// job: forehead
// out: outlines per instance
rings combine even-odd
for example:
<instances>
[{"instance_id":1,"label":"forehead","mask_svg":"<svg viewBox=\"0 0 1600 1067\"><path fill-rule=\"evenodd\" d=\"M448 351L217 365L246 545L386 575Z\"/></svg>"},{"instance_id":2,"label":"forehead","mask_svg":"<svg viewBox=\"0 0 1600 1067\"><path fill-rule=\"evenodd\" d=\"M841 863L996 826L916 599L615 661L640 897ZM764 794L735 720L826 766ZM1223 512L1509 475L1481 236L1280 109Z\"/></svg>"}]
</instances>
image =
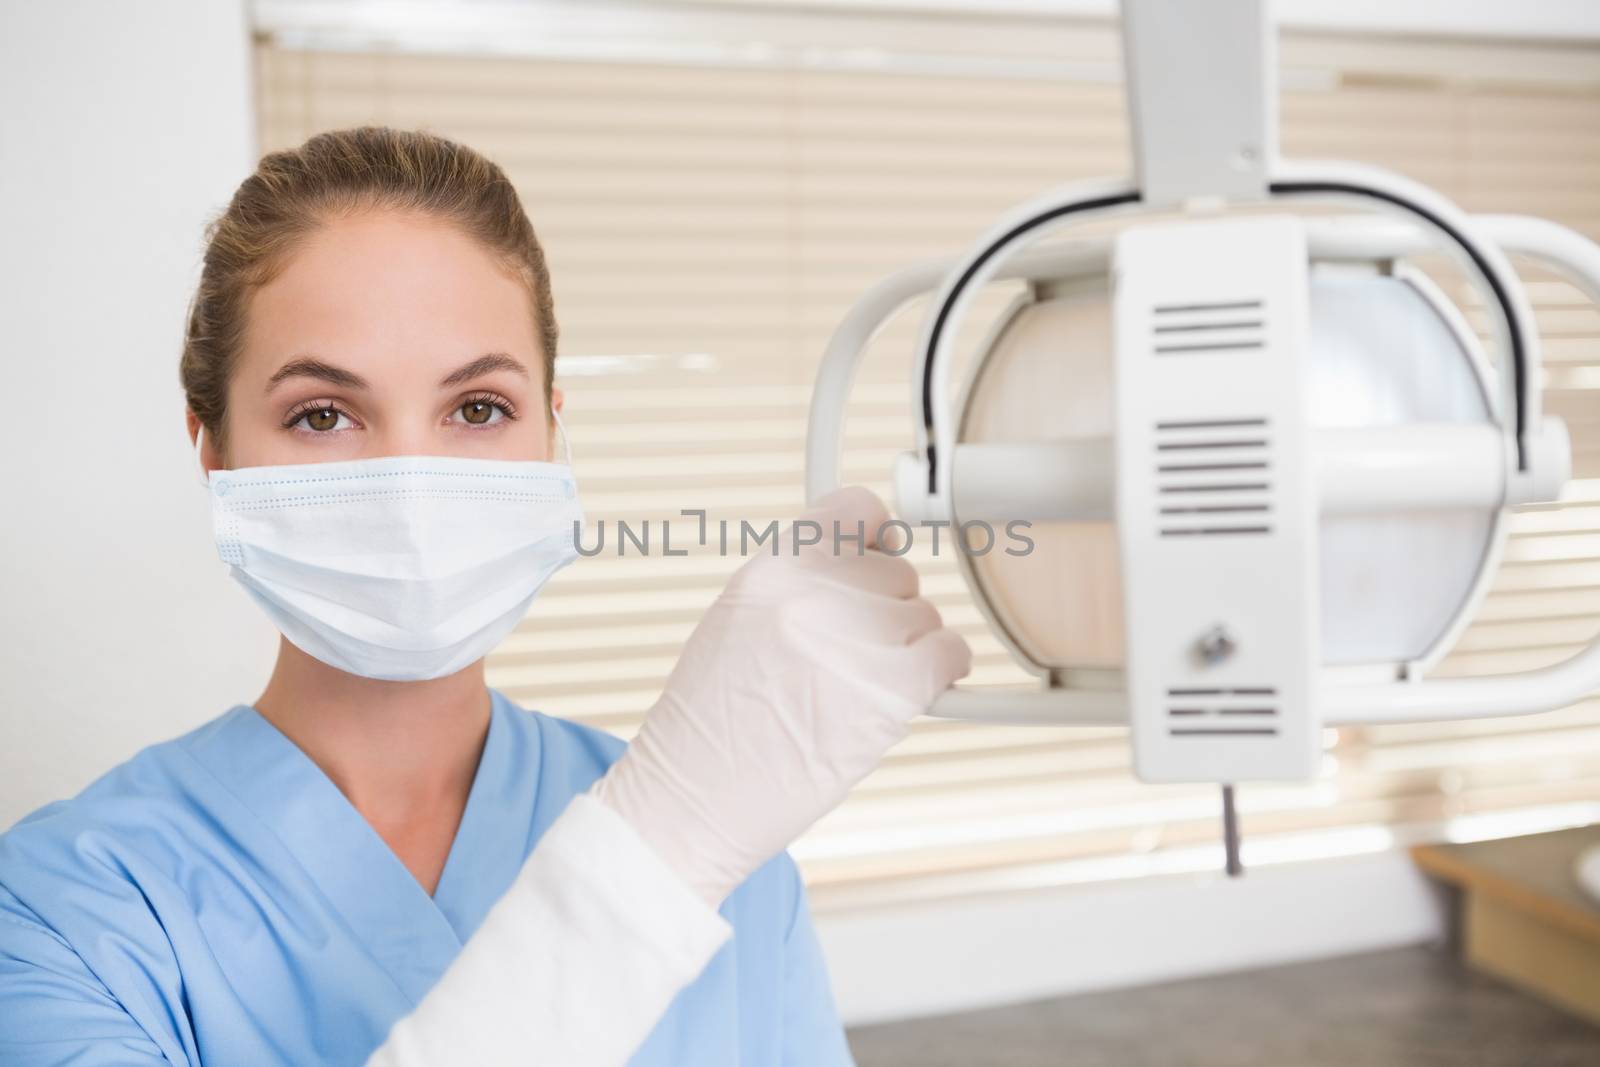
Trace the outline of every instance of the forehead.
<instances>
[{"instance_id":1,"label":"forehead","mask_svg":"<svg viewBox=\"0 0 1600 1067\"><path fill-rule=\"evenodd\" d=\"M352 369L377 361L394 370L419 362L430 368L460 363L464 352L507 351L536 367L538 343L531 298L524 283L475 240L447 221L397 213L365 213L332 220L306 237L290 253L278 274L253 294L241 367L263 377L287 360L309 352Z\"/></svg>"}]
</instances>

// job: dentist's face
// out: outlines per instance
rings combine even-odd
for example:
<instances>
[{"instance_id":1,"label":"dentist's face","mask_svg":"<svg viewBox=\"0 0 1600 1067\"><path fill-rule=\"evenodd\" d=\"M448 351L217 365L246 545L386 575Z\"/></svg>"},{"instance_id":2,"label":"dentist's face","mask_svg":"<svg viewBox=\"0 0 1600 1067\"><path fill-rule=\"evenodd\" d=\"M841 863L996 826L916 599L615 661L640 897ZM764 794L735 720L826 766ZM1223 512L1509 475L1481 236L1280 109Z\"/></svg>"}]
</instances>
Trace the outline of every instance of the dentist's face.
<instances>
[{"instance_id":1,"label":"dentist's face","mask_svg":"<svg viewBox=\"0 0 1600 1067\"><path fill-rule=\"evenodd\" d=\"M550 459L553 437L544 404L543 360L528 290L477 242L448 223L410 214L366 213L331 222L298 245L279 275L252 296L244 345L229 385L225 465L232 468L400 455L436 455L525 460Z\"/></svg>"}]
</instances>

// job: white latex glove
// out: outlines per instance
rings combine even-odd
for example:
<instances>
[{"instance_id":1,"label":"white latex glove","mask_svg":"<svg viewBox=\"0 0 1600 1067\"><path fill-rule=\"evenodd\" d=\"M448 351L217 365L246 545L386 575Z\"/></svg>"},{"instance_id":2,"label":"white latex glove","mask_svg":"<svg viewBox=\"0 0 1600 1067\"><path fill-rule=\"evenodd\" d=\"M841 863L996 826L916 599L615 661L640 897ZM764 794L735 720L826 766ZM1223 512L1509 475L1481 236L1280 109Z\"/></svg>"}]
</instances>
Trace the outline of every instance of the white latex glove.
<instances>
[{"instance_id":1,"label":"white latex glove","mask_svg":"<svg viewBox=\"0 0 1600 1067\"><path fill-rule=\"evenodd\" d=\"M943 626L936 608L918 596L917 574L909 563L875 548L872 539L889 515L881 500L863 488L846 488L824 497L804 518L821 524L821 542L793 550L795 526L783 531L775 557L766 546L734 576L696 628L634 741L592 789L592 796L618 813L713 907L758 867L836 805L907 731L909 723L970 668L971 651L962 637ZM842 541L836 555L833 522L847 538L864 531L864 542ZM802 526L802 542L816 531Z\"/></svg>"}]
</instances>

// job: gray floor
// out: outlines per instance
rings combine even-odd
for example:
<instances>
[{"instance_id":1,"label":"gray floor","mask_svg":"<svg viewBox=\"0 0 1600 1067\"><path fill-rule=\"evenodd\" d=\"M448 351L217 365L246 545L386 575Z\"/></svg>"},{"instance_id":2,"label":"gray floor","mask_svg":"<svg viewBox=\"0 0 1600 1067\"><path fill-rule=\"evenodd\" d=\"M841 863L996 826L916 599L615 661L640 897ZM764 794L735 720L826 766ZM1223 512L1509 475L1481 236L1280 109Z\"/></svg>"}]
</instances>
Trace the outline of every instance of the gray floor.
<instances>
[{"instance_id":1,"label":"gray floor","mask_svg":"<svg viewBox=\"0 0 1600 1067\"><path fill-rule=\"evenodd\" d=\"M1416 948L1116 992L1094 994L912 1022L857 1028L849 1037L860 1067L1168 1067L1234 1067L1259 1064L1268 1067L1595 1067L1600 1064L1600 1029L1556 1010L1501 983L1468 970L1443 951Z\"/></svg>"}]
</instances>

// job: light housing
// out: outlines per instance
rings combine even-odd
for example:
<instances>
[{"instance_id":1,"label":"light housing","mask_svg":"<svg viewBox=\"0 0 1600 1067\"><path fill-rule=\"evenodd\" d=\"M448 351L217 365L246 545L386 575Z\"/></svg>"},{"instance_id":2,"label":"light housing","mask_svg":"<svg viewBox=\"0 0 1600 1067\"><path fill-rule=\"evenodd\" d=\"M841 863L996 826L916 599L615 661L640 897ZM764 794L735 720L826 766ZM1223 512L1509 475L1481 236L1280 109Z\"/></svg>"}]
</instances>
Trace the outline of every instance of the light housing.
<instances>
[{"instance_id":1,"label":"light housing","mask_svg":"<svg viewBox=\"0 0 1600 1067\"><path fill-rule=\"evenodd\" d=\"M1571 470L1566 428L1540 410L1540 341L1511 254L1559 272L1600 304L1600 246L1545 220L1467 214L1427 187L1375 168L1345 163L1295 164L1276 158L1272 47L1262 2L1199 5L1179 0L1127 0L1123 5L1137 176L1063 185L1007 213L961 258L908 267L867 292L838 327L819 370L808 435L807 492L811 500L837 487L840 433L853 372L872 333L909 299L931 294L910 386L918 440L893 471L898 516L907 522L1034 521L1072 552L1036 552L1033 564L968 558L962 568L998 634L1041 682L1033 693L956 688L937 702L932 714L997 722L1132 725L1137 769L1150 780L1231 780L1307 778L1320 726L1502 715L1560 708L1600 688L1600 641L1555 667L1492 677L1428 678L1428 671L1470 617L1496 565L1509 507L1558 498ZM1270 433L1233 440L1236 447L1268 449L1270 523L1235 524L1229 536L1189 536L1200 523L1161 499L1174 485L1159 456L1200 445L1213 426ZM1024 281L1028 294L1001 319L959 398L952 377L953 339L979 291L995 281ZM1443 253L1459 267L1489 312L1495 372L1458 309L1411 264ZM1229 343L1160 363L1153 336L1210 325ZM1116 236L1040 242L1091 220L1154 214ZM1301 218L1287 213L1310 201L1355 205L1376 215ZM1182 318L1181 308L1268 310L1245 324ZM1281 745L1260 728L1234 729L1269 702ZM1176 731L1186 715L1214 729ZM1233 506L1261 504L1242 489Z\"/></svg>"}]
</instances>

